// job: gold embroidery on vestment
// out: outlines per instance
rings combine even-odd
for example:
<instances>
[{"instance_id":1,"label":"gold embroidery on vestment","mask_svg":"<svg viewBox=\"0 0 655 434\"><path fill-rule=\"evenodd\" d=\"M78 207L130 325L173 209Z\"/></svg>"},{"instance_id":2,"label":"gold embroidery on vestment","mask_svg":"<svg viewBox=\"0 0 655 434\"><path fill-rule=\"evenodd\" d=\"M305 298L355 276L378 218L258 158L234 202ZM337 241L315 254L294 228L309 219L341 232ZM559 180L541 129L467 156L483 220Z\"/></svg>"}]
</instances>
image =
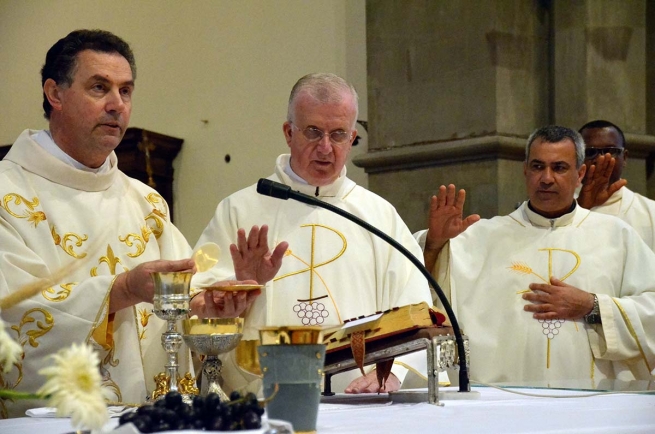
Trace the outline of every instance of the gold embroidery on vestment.
<instances>
[{"instance_id":1,"label":"gold embroidery on vestment","mask_svg":"<svg viewBox=\"0 0 655 434\"><path fill-rule=\"evenodd\" d=\"M309 264L305 261L292 254L289 255L295 257L308 267L306 268L285 274L274 278L274 282L287 277L308 272L310 277L309 288L309 295L308 299L314 300L314 274L318 277L325 287L338 315L339 323L342 320L335 301L325 281L316 270L317 269L330 263L341 257L347 249L347 241L344 235L337 230L321 224L305 224L300 227L311 227L311 240L310 259ZM326 229L334 233L340 237L342 241L342 246L340 250L334 257L319 263L315 263L315 252L316 234L317 228L321 228ZM313 302L309 302L310 307L294 305L293 310L297 314L302 310L308 309L321 317L319 324L322 323L327 311L321 310L315 313L311 308ZM301 319L305 322L306 318ZM314 321L319 318L313 318Z\"/></svg>"},{"instance_id":2,"label":"gold embroidery on vestment","mask_svg":"<svg viewBox=\"0 0 655 434\"><path fill-rule=\"evenodd\" d=\"M99 264L106 263L109 269L109 275L116 275L116 269L117 265L121 263L121 259L114 255L113 250L109 244L107 246L107 255L100 258L98 261ZM94 277L98 276L98 267L92 267L90 274L93 278ZM129 270L123 266L124 272Z\"/></svg>"},{"instance_id":3,"label":"gold embroidery on vestment","mask_svg":"<svg viewBox=\"0 0 655 434\"><path fill-rule=\"evenodd\" d=\"M88 240L88 235L85 234L81 236L74 233L67 233L62 237L58 234L54 225L51 225L51 232L55 245L60 246L64 252L73 257L79 259L81 259L87 256L87 253L83 253L79 254L75 253L73 249L73 245L70 245L71 241L76 247L81 247L83 243Z\"/></svg>"},{"instance_id":4,"label":"gold embroidery on vestment","mask_svg":"<svg viewBox=\"0 0 655 434\"><path fill-rule=\"evenodd\" d=\"M30 222L34 224L35 229L39 222L47 220L44 211L35 211L35 208L39 205L39 201L38 197L34 197L31 202L19 194L11 193L5 195L2 202L0 203L0 207L6 210L11 216L22 219L26 219ZM15 205L19 205L24 204L27 209L24 209L22 215L12 211L9 206L12 201L13 201Z\"/></svg>"},{"instance_id":5,"label":"gold embroidery on vestment","mask_svg":"<svg viewBox=\"0 0 655 434\"><path fill-rule=\"evenodd\" d=\"M135 258L141 255L145 250L147 241L140 235L134 233L130 233L124 237L119 236L119 241L123 242L129 247L136 246L136 251L131 253L127 253L127 256Z\"/></svg>"},{"instance_id":6,"label":"gold embroidery on vestment","mask_svg":"<svg viewBox=\"0 0 655 434\"><path fill-rule=\"evenodd\" d=\"M577 253L571 250L555 248L542 248L537 251L548 251L548 279L546 279L535 272L528 264L519 261L513 262L511 266L507 268L511 271L521 274L528 275L533 275L537 277L547 284L550 284L553 273L553 252L563 252L568 253L574 256L576 263L570 271L559 280L563 282L575 272L580 267L581 259ZM556 319L538 320L542 327L542 332L547 338L546 368L550 369L551 347L551 340L558 334L560 329L567 320L557 318ZM531 289L517 291L516 294L522 294L533 291ZM574 328L578 331L577 323L573 320Z\"/></svg>"},{"instance_id":7,"label":"gold embroidery on vestment","mask_svg":"<svg viewBox=\"0 0 655 434\"><path fill-rule=\"evenodd\" d=\"M10 327L18 333L18 342L23 347L26 343L35 348L39 346L38 339L49 332L54 327L54 318L48 311L42 308L33 308L24 313L18 326ZM37 329L27 330L23 336L23 327L33 323ZM43 317L39 320L30 314L40 313Z\"/></svg>"},{"instance_id":8,"label":"gold embroidery on vestment","mask_svg":"<svg viewBox=\"0 0 655 434\"><path fill-rule=\"evenodd\" d=\"M48 300L52 302L59 302L64 300L68 298L73 288L73 286L77 285L77 282L73 282L69 283L61 284L59 286L62 290L56 291L53 286L42 291L42 296Z\"/></svg>"},{"instance_id":9,"label":"gold embroidery on vestment","mask_svg":"<svg viewBox=\"0 0 655 434\"><path fill-rule=\"evenodd\" d=\"M641 357L645 364L649 372L653 371L649 363L635 329L627 313L620 304L618 299L612 297L612 299L620 312L623 319L627 327L629 332L635 341L639 350Z\"/></svg>"},{"instance_id":10,"label":"gold embroidery on vestment","mask_svg":"<svg viewBox=\"0 0 655 434\"><path fill-rule=\"evenodd\" d=\"M163 232L164 228L165 217L160 214L157 210L153 210L149 215L145 217L146 224L148 225L149 230L155 237L155 238L159 239Z\"/></svg>"},{"instance_id":11,"label":"gold embroidery on vestment","mask_svg":"<svg viewBox=\"0 0 655 434\"><path fill-rule=\"evenodd\" d=\"M139 334L139 339L140 341L146 338L146 328L149 322L149 318L154 314L148 312L146 308L143 308L138 310L139 317L142 328L141 332Z\"/></svg>"}]
</instances>

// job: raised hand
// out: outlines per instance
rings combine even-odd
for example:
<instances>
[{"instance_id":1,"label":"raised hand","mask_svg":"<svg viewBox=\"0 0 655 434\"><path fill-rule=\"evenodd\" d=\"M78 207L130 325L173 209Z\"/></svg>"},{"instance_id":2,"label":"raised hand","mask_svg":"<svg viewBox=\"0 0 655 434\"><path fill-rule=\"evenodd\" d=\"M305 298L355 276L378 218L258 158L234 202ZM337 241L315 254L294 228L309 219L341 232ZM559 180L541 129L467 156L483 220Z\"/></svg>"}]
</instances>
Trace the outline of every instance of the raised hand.
<instances>
[{"instance_id":1,"label":"raised hand","mask_svg":"<svg viewBox=\"0 0 655 434\"><path fill-rule=\"evenodd\" d=\"M288 242L280 242L275 248L272 253L269 249L267 239L268 229L268 225L263 225L260 230L256 225L252 227L246 239L245 229L239 229L237 232L237 244L231 244L230 249L235 271L235 275L238 280L255 280L260 284L264 284L274 278L281 266L283 257L288 247Z\"/></svg>"},{"instance_id":2,"label":"raised hand","mask_svg":"<svg viewBox=\"0 0 655 434\"><path fill-rule=\"evenodd\" d=\"M461 189L456 194L454 185L451 184L447 187L443 185L439 188L438 195L431 198L428 225L428 230L425 249L430 250L440 251L447 241L457 236L463 232L472 224L480 220L480 216L476 214L463 218L463 209L466 195L465 190Z\"/></svg>"},{"instance_id":3,"label":"raised hand","mask_svg":"<svg viewBox=\"0 0 655 434\"><path fill-rule=\"evenodd\" d=\"M604 204L614 193L627 184L626 179L620 179L611 184L610 181L616 162L615 158L612 157L610 153L598 157L595 162L587 167L587 172L582 182L582 186L577 201L580 206L589 209Z\"/></svg>"},{"instance_id":4,"label":"raised hand","mask_svg":"<svg viewBox=\"0 0 655 434\"><path fill-rule=\"evenodd\" d=\"M532 302L524 306L524 310L528 312L532 312L535 319L547 320L550 319L568 319L572 320L582 318L593 309L593 295L587 292L567 284L553 277L550 284L538 283L529 284L529 288L534 292L523 294L523 299Z\"/></svg>"}]
</instances>

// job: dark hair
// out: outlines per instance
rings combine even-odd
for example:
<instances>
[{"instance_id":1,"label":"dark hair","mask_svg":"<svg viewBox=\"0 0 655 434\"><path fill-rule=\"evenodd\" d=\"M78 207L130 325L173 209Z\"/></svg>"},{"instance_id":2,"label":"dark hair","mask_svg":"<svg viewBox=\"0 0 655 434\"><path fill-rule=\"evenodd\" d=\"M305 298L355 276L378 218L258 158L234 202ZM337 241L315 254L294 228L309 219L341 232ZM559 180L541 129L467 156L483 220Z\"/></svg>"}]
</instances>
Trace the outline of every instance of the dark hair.
<instances>
[{"instance_id":1,"label":"dark hair","mask_svg":"<svg viewBox=\"0 0 655 434\"><path fill-rule=\"evenodd\" d=\"M87 30L83 29L74 31L55 43L47 52L45 63L41 69L42 87L47 79L52 79L59 85L71 86L77 63L77 56L79 52L86 50L108 53L118 53L128 61L134 79L136 79L136 68L134 56L130 47L125 41L110 32L102 30ZM50 119L52 108L44 92L43 108L45 118Z\"/></svg>"},{"instance_id":2,"label":"dark hair","mask_svg":"<svg viewBox=\"0 0 655 434\"><path fill-rule=\"evenodd\" d=\"M569 138L575 144L576 160L576 168L580 168L584 162L585 154L585 144L580 134L574 130L564 127L553 125L549 125L536 130L529 136L525 152L525 161L528 162L529 154L532 144L538 138L547 143L557 143Z\"/></svg>"},{"instance_id":3,"label":"dark hair","mask_svg":"<svg viewBox=\"0 0 655 434\"><path fill-rule=\"evenodd\" d=\"M604 120L595 120L587 123L580 128L579 131L582 135L583 130L590 129L613 128L617 131L621 139L621 144L625 149L625 137L623 131L616 125L608 121Z\"/></svg>"}]
</instances>

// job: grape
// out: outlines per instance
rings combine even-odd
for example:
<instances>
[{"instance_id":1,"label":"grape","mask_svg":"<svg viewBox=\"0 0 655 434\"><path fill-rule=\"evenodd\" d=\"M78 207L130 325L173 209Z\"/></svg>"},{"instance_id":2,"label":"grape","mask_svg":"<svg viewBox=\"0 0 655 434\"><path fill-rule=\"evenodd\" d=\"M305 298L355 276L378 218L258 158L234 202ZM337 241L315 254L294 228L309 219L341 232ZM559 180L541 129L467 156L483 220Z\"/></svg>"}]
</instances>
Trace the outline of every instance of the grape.
<instances>
[{"instance_id":1,"label":"grape","mask_svg":"<svg viewBox=\"0 0 655 434\"><path fill-rule=\"evenodd\" d=\"M212 393L205 397L194 397L191 406L184 403L180 392L170 392L152 405L144 405L133 412L122 415L119 420L119 426L131 422L142 433L152 433L164 431L192 429L196 430L217 431L233 431L245 429L256 429L261 427L261 416L265 410L260 406L255 394L249 393L242 397L240 393L234 391L230 396L230 402L222 402L217 394Z\"/></svg>"},{"instance_id":2,"label":"grape","mask_svg":"<svg viewBox=\"0 0 655 434\"><path fill-rule=\"evenodd\" d=\"M261 427L261 423L260 416L252 410L247 410L243 416L243 425L245 429L257 429Z\"/></svg>"},{"instance_id":3,"label":"grape","mask_svg":"<svg viewBox=\"0 0 655 434\"><path fill-rule=\"evenodd\" d=\"M169 391L165 396L166 407L172 410L174 410L178 408L183 403L182 399L182 395L179 392L175 391Z\"/></svg>"}]
</instances>

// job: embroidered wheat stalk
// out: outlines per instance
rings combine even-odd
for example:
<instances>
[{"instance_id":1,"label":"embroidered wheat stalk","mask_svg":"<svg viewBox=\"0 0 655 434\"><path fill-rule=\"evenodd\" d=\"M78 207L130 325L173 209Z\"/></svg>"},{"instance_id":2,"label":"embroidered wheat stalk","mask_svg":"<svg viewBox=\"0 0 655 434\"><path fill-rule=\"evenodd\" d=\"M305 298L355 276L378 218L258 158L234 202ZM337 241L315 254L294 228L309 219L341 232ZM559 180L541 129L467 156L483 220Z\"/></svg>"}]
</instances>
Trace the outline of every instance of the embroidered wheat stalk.
<instances>
[{"instance_id":1,"label":"embroidered wheat stalk","mask_svg":"<svg viewBox=\"0 0 655 434\"><path fill-rule=\"evenodd\" d=\"M538 278L547 283L549 282L538 274L534 272L532 268L525 263L521 262L513 262L511 266L506 268L510 270L520 274L537 276Z\"/></svg>"},{"instance_id":2,"label":"embroidered wheat stalk","mask_svg":"<svg viewBox=\"0 0 655 434\"><path fill-rule=\"evenodd\" d=\"M514 262L511 267L507 268L511 270L521 274L533 274L533 272L532 268L527 265L527 264L519 262Z\"/></svg>"}]
</instances>

